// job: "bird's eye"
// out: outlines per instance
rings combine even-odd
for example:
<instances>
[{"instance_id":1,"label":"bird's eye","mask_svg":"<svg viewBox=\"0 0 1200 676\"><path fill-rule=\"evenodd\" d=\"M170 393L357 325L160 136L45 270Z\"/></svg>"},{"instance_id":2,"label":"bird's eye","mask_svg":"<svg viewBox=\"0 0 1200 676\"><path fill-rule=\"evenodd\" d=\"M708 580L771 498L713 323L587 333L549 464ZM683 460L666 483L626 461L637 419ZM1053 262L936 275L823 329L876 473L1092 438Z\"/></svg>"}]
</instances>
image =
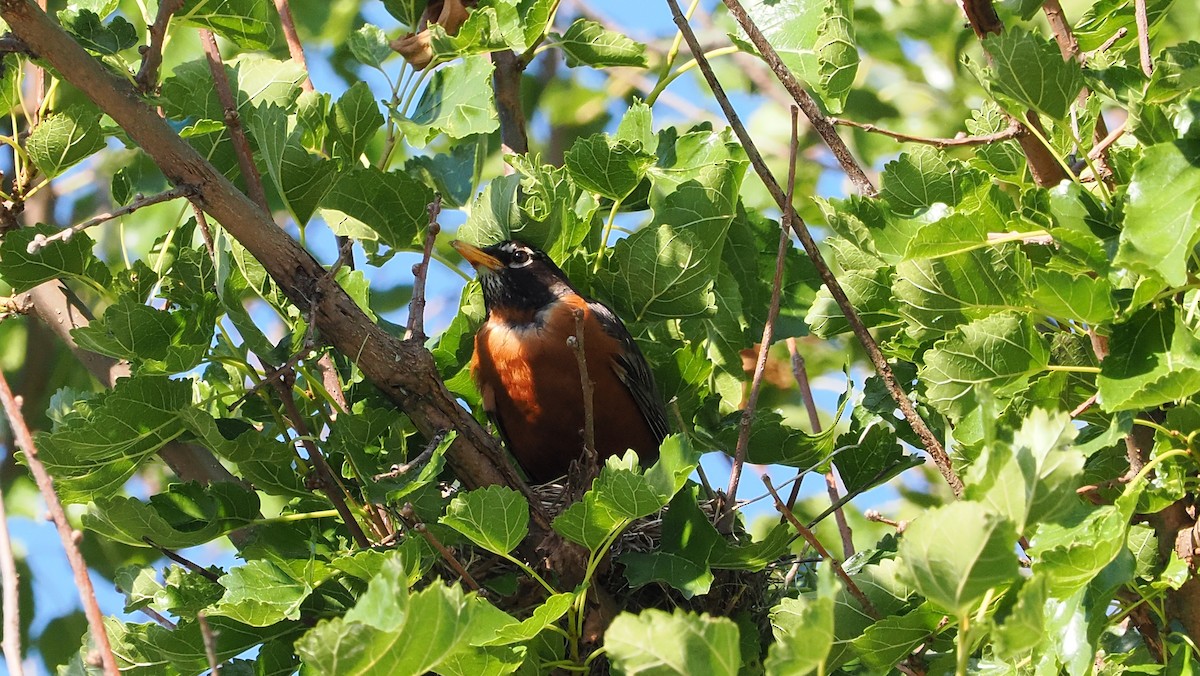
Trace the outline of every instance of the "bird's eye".
<instances>
[{"instance_id":1,"label":"bird's eye","mask_svg":"<svg viewBox=\"0 0 1200 676\"><path fill-rule=\"evenodd\" d=\"M532 260L529 251L523 249L519 249L513 252L511 267L523 267L529 264Z\"/></svg>"}]
</instances>

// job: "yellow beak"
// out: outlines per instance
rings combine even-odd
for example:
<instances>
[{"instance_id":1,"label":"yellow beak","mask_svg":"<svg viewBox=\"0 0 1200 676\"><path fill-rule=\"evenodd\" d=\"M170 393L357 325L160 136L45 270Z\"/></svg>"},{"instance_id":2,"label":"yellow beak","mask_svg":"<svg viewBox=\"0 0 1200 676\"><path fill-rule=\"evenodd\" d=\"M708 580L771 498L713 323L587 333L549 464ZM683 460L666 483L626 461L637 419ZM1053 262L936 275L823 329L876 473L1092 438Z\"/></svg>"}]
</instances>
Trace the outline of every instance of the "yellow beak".
<instances>
[{"instance_id":1,"label":"yellow beak","mask_svg":"<svg viewBox=\"0 0 1200 676\"><path fill-rule=\"evenodd\" d=\"M482 265L489 270L496 271L502 269L504 266L499 260L477 247L460 240L455 240L451 242L451 246L465 258L471 265L477 269Z\"/></svg>"}]
</instances>

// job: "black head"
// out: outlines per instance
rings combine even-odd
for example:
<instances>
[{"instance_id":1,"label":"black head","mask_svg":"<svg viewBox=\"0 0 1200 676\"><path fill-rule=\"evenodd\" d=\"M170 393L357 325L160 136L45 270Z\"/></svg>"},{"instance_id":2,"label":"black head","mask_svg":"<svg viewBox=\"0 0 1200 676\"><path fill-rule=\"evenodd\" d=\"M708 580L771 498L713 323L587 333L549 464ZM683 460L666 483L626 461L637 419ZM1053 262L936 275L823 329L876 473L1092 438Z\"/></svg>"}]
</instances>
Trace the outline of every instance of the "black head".
<instances>
[{"instance_id":1,"label":"black head","mask_svg":"<svg viewBox=\"0 0 1200 676\"><path fill-rule=\"evenodd\" d=\"M515 240L505 240L482 249L458 240L451 244L477 271L483 290L487 313L498 312L515 320L519 317L530 322L538 311L565 295L577 293L561 269L541 250Z\"/></svg>"}]
</instances>

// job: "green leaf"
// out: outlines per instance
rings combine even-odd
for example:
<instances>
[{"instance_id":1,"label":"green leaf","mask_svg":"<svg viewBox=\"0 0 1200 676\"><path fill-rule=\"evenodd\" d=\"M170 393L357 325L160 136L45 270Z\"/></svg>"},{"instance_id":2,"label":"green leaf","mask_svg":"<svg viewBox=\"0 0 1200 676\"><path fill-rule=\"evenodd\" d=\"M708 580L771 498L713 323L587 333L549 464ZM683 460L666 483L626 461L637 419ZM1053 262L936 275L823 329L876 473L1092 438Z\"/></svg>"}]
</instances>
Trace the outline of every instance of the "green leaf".
<instances>
[{"instance_id":1,"label":"green leaf","mask_svg":"<svg viewBox=\"0 0 1200 676\"><path fill-rule=\"evenodd\" d=\"M1154 70L1146 89L1146 102L1160 104L1170 102L1200 87L1200 43L1191 41L1179 45L1169 46L1155 58Z\"/></svg>"},{"instance_id":2,"label":"green leaf","mask_svg":"<svg viewBox=\"0 0 1200 676\"><path fill-rule=\"evenodd\" d=\"M1036 569L1047 576L1049 594L1057 598L1065 598L1088 585L1124 549L1129 523L1130 510L1110 505L1104 505L1093 510L1079 523L1070 527L1042 524L1031 540L1032 548L1031 554L1040 562ZM1130 504L1136 504L1135 498Z\"/></svg>"},{"instance_id":3,"label":"green leaf","mask_svg":"<svg viewBox=\"0 0 1200 676\"><path fill-rule=\"evenodd\" d=\"M527 641L535 637L548 627L554 625L573 605L576 599L576 595L572 593L551 594L543 603L535 608L531 616L525 620L504 626L497 630L494 637L480 644L486 646L497 645L505 645Z\"/></svg>"},{"instance_id":4,"label":"green leaf","mask_svg":"<svg viewBox=\"0 0 1200 676\"><path fill-rule=\"evenodd\" d=\"M336 145L334 155L342 159L342 166L360 166L360 158L369 142L385 122L369 86L365 82L359 81L346 90L333 106L329 116L328 125L330 136Z\"/></svg>"},{"instance_id":5,"label":"green leaf","mask_svg":"<svg viewBox=\"0 0 1200 676\"><path fill-rule=\"evenodd\" d=\"M825 25L828 3L815 0L753 0L743 3L747 13L763 35L776 51L786 66L802 81L815 84L823 84L818 46L825 32L836 27ZM760 55L739 27L737 35L730 35L737 47L756 56ZM831 104L822 86L818 91L827 106ZM834 55L834 45L828 45L831 49L825 53L826 59ZM840 108L840 102L834 96L832 108Z\"/></svg>"},{"instance_id":6,"label":"green leaf","mask_svg":"<svg viewBox=\"0 0 1200 676\"><path fill-rule=\"evenodd\" d=\"M899 555L905 569L922 595L950 613L960 616L972 610L974 605L990 589L1007 584L1017 577L1018 567L1014 547L1017 539L1011 523L976 503L961 501L928 511L908 527L899 545Z\"/></svg>"},{"instance_id":7,"label":"green leaf","mask_svg":"<svg viewBox=\"0 0 1200 676\"><path fill-rule=\"evenodd\" d=\"M729 619L689 613L678 610L671 614L655 609L648 609L637 615L625 612L615 618L605 634L604 645L612 664L620 673L653 676L735 676L741 663L738 626Z\"/></svg>"},{"instance_id":8,"label":"green leaf","mask_svg":"<svg viewBox=\"0 0 1200 676\"><path fill-rule=\"evenodd\" d=\"M263 435L260 430L242 420L226 418L216 419L199 408L189 407L180 411L180 418L187 431L206 447L224 458L237 464L238 475L254 484L256 489L268 494L292 497L304 497L312 494L294 466L296 456L293 448L277 439Z\"/></svg>"},{"instance_id":9,"label":"green leaf","mask_svg":"<svg viewBox=\"0 0 1200 676\"><path fill-rule=\"evenodd\" d=\"M1033 577L1024 581L1017 593L1017 601L1004 617L995 631L995 646L997 655L1008 660L1017 660L1022 655L1046 641L1046 578L1036 573Z\"/></svg>"},{"instance_id":10,"label":"green leaf","mask_svg":"<svg viewBox=\"0 0 1200 676\"><path fill-rule=\"evenodd\" d=\"M268 627L284 620L298 620L300 616L300 605L314 590L306 580L297 578L274 563L266 560L253 560L244 565L234 568L220 578L218 583L226 589L218 604L209 612L214 615L225 616L251 626Z\"/></svg>"},{"instance_id":11,"label":"green leaf","mask_svg":"<svg viewBox=\"0 0 1200 676\"><path fill-rule=\"evenodd\" d=\"M978 406L978 389L986 388L997 397L1011 396L1025 384L1029 377L1046 369L1050 355L1045 339L1040 336L1027 315L1005 312L967 324L935 345L925 356L925 363L919 371L920 380L926 383L929 402L940 411L955 418L962 416Z\"/></svg>"},{"instance_id":12,"label":"green leaf","mask_svg":"<svg viewBox=\"0 0 1200 676\"><path fill-rule=\"evenodd\" d=\"M100 128L100 113L94 107L74 106L63 112L49 114L35 127L26 142L26 151L39 170L49 178L54 178L72 166L105 147L104 136Z\"/></svg>"},{"instance_id":13,"label":"green leaf","mask_svg":"<svg viewBox=\"0 0 1200 676\"><path fill-rule=\"evenodd\" d=\"M867 666L884 673L902 662L917 648L935 635L945 615L928 604L923 604L917 608L903 615L890 615L872 624L859 636L851 641L855 651Z\"/></svg>"},{"instance_id":14,"label":"green leaf","mask_svg":"<svg viewBox=\"0 0 1200 676\"><path fill-rule=\"evenodd\" d=\"M461 533L480 547L501 555L509 554L528 535L529 507L525 499L519 492L504 486L491 486L456 495L447 508L446 514L439 521Z\"/></svg>"},{"instance_id":15,"label":"green leaf","mask_svg":"<svg viewBox=\"0 0 1200 676\"><path fill-rule=\"evenodd\" d=\"M80 44L90 51L103 55L111 55L132 47L138 43L138 35L134 26L121 16L115 17L105 26L97 13L85 8L75 11L69 9L58 12L58 19L63 28L73 35Z\"/></svg>"},{"instance_id":16,"label":"green leaf","mask_svg":"<svg viewBox=\"0 0 1200 676\"><path fill-rule=\"evenodd\" d=\"M855 407L852 412L850 428L837 439L834 445L838 451L832 458L848 494L853 494L883 481L895 472L909 467L914 458L905 454L897 438L895 430L877 415L870 413L864 407Z\"/></svg>"},{"instance_id":17,"label":"green leaf","mask_svg":"<svg viewBox=\"0 0 1200 676\"><path fill-rule=\"evenodd\" d=\"M738 190L745 165L741 162L724 161L715 170L702 173L702 181L688 179L663 197L653 192L650 202L655 216L650 224L616 243L607 263L597 276L596 282L628 317L641 320L653 317L672 318L711 314L715 301L712 288L716 277L726 232L734 216Z\"/></svg>"},{"instance_id":18,"label":"green leaf","mask_svg":"<svg viewBox=\"0 0 1200 676\"><path fill-rule=\"evenodd\" d=\"M118 666L123 672L149 674L181 673L198 674L209 669L205 640L198 622L194 619L181 619L176 627L169 629L156 623L141 624L125 623L113 617L107 617L105 624ZM269 627L255 628L221 616L213 616L207 620L215 654L219 662L224 662L256 646L283 637L294 636L298 625L292 622L283 622Z\"/></svg>"},{"instance_id":19,"label":"green leaf","mask_svg":"<svg viewBox=\"0 0 1200 676\"><path fill-rule=\"evenodd\" d=\"M45 224L37 224L36 226L18 229L6 233L0 240L0 277L18 293L24 292L44 282L63 277L76 277L84 275L96 259L92 254L93 240L84 233L77 233L68 239L57 239L37 248L31 253L29 249L32 242L39 237L44 238L59 232L58 228Z\"/></svg>"},{"instance_id":20,"label":"green leaf","mask_svg":"<svg viewBox=\"0 0 1200 676\"><path fill-rule=\"evenodd\" d=\"M1078 39L1080 50L1085 52L1096 50L1124 29L1125 37L1118 39L1111 47L1119 53L1136 46L1138 32L1135 17L1135 3L1124 0L1100 0L1088 8L1079 19L1073 31ZM1147 0L1146 5L1147 23L1153 31L1172 5L1175 0Z\"/></svg>"},{"instance_id":21,"label":"green leaf","mask_svg":"<svg viewBox=\"0 0 1200 676\"><path fill-rule=\"evenodd\" d=\"M230 483L216 483L205 486L193 483L171 485L166 492L151 496L148 503L129 497L97 497L89 511L81 518L85 527L113 540L137 547L147 547L146 537L158 546L170 549L180 549L202 544L243 526L259 516L259 501L257 495L241 486Z\"/></svg>"},{"instance_id":22,"label":"green leaf","mask_svg":"<svg viewBox=\"0 0 1200 676\"><path fill-rule=\"evenodd\" d=\"M1022 276L1001 253L992 248L982 248L944 257L903 261L897 266L893 292L899 303L899 312L908 324L907 332L916 339L924 341L939 337L970 321L984 318L1004 310L1026 310L1026 292Z\"/></svg>"},{"instance_id":23,"label":"green leaf","mask_svg":"<svg viewBox=\"0 0 1200 676\"><path fill-rule=\"evenodd\" d=\"M251 117L247 125L259 145L260 152L274 186L298 224L302 226L308 222L320 202L332 187L337 176L333 162L308 152L302 143L303 131L297 124L296 118L289 118L285 111L277 105L260 106Z\"/></svg>"},{"instance_id":24,"label":"green leaf","mask_svg":"<svg viewBox=\"0 0 1200 676\"><path fill-rule=\"evenodd\" d=\"M174 14L173 19L185 25L208 29L244 48L254 50L265 50L271 48L275 40L275 21L268 5L256 0L186 0L181 9Z\"/></svg>"},{"instance_id":25,"label":"green leaf","mask_svg":"<svg viewBox=\"0 0 1200 676\"><path fill-rule=\"evenodd\" d=\"M1184 398L1200 389L1200 342L1184 321L1181 308L1173 305L1158 309L1144 308L1114 328L1110 341L1110 354L1101 364L1101 372L1097 380L1100 405L1107 411L1137 410Z\"/></svg>"},{"instance_id":26,"label":"green leaf","mask_svg":"<svg viewBox=\"0 0 1200 676\"><path fill-rule=\"evenodd\" d=\"M405 573L397 561L387 561L353 608L342 617L323 621L297 641L296 650L302 659L301 674L337 674L347 676L385 673L395 676L415 676L436 670L441 663L463 647L466 641L489 639L494 628L486 611L490 606L472 596L464 595L460 588L435 583L417 592L408 591Z\"/></svg>"},{"instance_id":27,"label":"green leaf","mask_svg":"<svg viewBox=\"0 0 1200 676\"><path fill-rule=\"evenodd\" d=\"M984 49L992 56L992 67L989 71L989 84L994 91L1007 96L1025 106L1059 120L1064 120L1084 84L1080 64L1074 59L1064 60L1055 43L1017 28L988 36L983 39Z\"/></svg>"},{"instance_id":28,"label":"green leaf","mask_svg":"<svg viewBox=\"0 0 1200 676\"><path fill-rule=\"evenodd\" d=\"M527 47L518 8L512 0L484 0L473 9L454 35L449 35L443 26L434 23L429 26L429 40L434 65L462 57L506 49L511 49L519 53L526 51Z\"/></svg>"},{"instance_id":29,"label":"green leaf","mask_svg":"<svg viewBox=\"0 0 1200 676\"><path fill-rule=\"evenodd\" d=\"M394 53L384 32L380 27L367 23L349 35L346 43L351 53L359 62L376 69L381 69L383 62Z\"/></svg>"},{"instance_id":30,"label":"green leaf","mask_svg":"<svg viewBox=\"0 0 1200 676\"><path fill-rule=\"evenodd\" d=\"M912 215L939 202L948 205L957 204L962 197L959 185L959 165L948 160L942 152L928 146L921 146L915 150L903 153L896 159L886 164L882 176L881 195L897 214Z\"/></svg>"},{"instance_id":31,"label":"green leaf","mask_svg":"<svg viewBox=\"0 0 1200 676\"><path fill-rule=\"evenodd\" d=\"M800 676L816 671L822 672L834 639L834 615L835 599L841 587L829 566L821 566L817 576L817 586L815 595L796 598L785 598L770 611L770 619L775 642L770 645L764 666L769 674L789 674Z\"/></svg>"},{"instance_id":32,"label":"green leaf","mask_svg":"<svg viewBox=\"0 0 1200 676\"><path fill-rule=\"evenodd\" d=\"M438 70L425 89L410 118L401 117L398 121L410 144L422 148L442 132L455 141L474 134L489 134L500 127L490 81L493 69L491 62L484 56L470 56L460 62Z\"/></svg>"},{"instance_id":33,"label":"green leaf","mask_svg":"<svg viewBox=\"0 0 1200 676\"><path fill-rule=\"evenodd\" d=\"M225 65L227 78L234 89L239 113L251 121L254 115L254 109L268 107L273 104L286 111L292 110L301 94L300 84L307 73L296 62L275 60L259 53L240 54ZM159 101L167 116L173 119L219 121L224 120L224 109L216 92L210 67L204 58L179 64L162 83Z\"/></svg>"},{"instance_id":34,"label":"green leaf","mask_svg":"<svg viewBox=\"0 0 1200 676\"><path fill-rule=\"evenodd\" d=\"M636 188L646 174L646 170L655 163L655 157L644 150L639 143L612 138L605 134L595 134L577 140L564 157L565 164L575 182L585 189L615 200L623 200Z\"/></svg>"},{"instance_id":35,"label":"green leaf","mask_svg":"<svg viewBox=\"0 0 1200 676\"><path fill-rule=\"evenodd\" d=\"M383 5L387 12L403 25L415 31L423 11L426 3L421 0L383 0Z\"/></svg>"},{"instance_id":36,"label":"green leaf","mask_svg":"<svg viewBox=\"0 0 1200 676\"><path fill-rule=\"evenodd\" d=\"M657 512L664 504L646 477L624 466L627 460L611 457L601 469L600 474L582 500L572 505L552 521L553 529L568 539L589 548L593 552L599 551L611 537L633 520Z\"/></svg>"},{"instance_id":37,"label":"green leaf","mask_svg":"<svg viewBox=\"0 0 1200 676\"><path fill-rule=\"evenodd\" d=\"M1069 415L1063 412L1052 414L1039 408L1027 415L1020 429L1015 432L1011 444L996 441L985 447L982 455L972 466L966 480L968 487L967 497L984 505L1013 523L1018 533L1023 533L1028 525L1051 521L1070 512L1070 508L1079 501L1075 490L1081 482L1085 458L1082 452L1071 445L1077 433Z\"/></svg>"},{"instance_id":38,"label":"green leaf","mask_svg":"<svg viewBox=\"0 0 1200 676\"><path fill-rule=\"evenodd\" d=\"M183 433L178 413L191 404L191 383L185 380L173 380L157 376L141 376L119 380L111 391L75 403L74 408L52 432L38 434L36 442L41 460L56 481L56 490L64 502L80 502L116 494L143 461L169 441Z\"/></svg>"},{"instance_id":39,"label":"green leaf","mask_svg":"<svg viewBox=\"0 0 1200 676\"><path fill-rule=\"evenodd\" d=\"M385 172L372 168L357 168L341 174L337 182L321 202L321 213L335 234L350 236L357 239L378 240L393 248L404 250L419 246L420 237L428 223L427 205L433 200L433 191L404 172Z\"/></svg>"},{"instance_id":40,"label":"green leaf","mask_svg":"<svg viewBox=\"0 0 1200 676\"><path fill-rule=\"evenodd\" d=\"M218 304L215 294L210 293L199 298L200 305L169 311L162 311L146 305L129 294L122 295L117 302L107 308L102 316L87 326L73 329L70 334L80 346L93 352L131 361L138 366L138 373L179 373L195 367L204 357L212 340L213 329L218 313Z\"/></svg>"},{"instance_id":41,"label":"green leaf","mask_svg":"<svg viewBox=\"0 0 1200 676\"><path fill-rule=\"evenodd\" d=\"M662 539L656 552L632 552L622 555L619 560L625 567L624 573L633 589L655 581L667 583L678 590L687 598L708 593L714 577L707 563L714 548L725 543L698 506L698 486L693 486L679 493L671 503L662 520Z\"/></svg>"},{"instance_id":42,"label":"green leaf","mask_svg":"<svg viewBox=\"0 0 1200 676\"><path fill-rule=\"evenodd\" d=\"M645 52L645 46L622 34L607 29L597 22L581 18L575 20L564 34L551 33L550 37L562 50L566 58L567 66L572 68L585 65L597 68L621 66L639 68L648 67Z\"/></svg>"},{"instance_id":43,"label":"green leaf","mask_svg":"<svg viewBox=\"0 0 1200 676\"><path fill-rule=\"evenodd\" d=\"M1113 290L1107 278L1075 274L1057 270L1038 269L1033 272L1035 285L1031 292L1031 302L1040 312L1048 316L1063 319L1071 319L1094 325L1111 321L1115 317L1116 307L1112 294Z\"/></svg>"},{"instance_id":44,"label":"green leaf","mask_svg":"<svg viewBox=\"0 0 1200 676\"><path fill-rule=\"evenodd\" d=\"M822 98L831 113L840 113L846 97L855 81L859 62L859 54L855 41L855 32L853 20L853 4L847 0L826 3L821 22L817 28L818 35L816 49L819 78L817 90L823 94Z\"/></svg>"},{"instance_id":45,"label":"green leaf","mask_svg":"<svg viewBox=\"0 0 1200 676\"><path fill-rule=\"evenodd\" d=\"M1189 251L1200 241L1200 141L1189 140L1157 145L1147 148L1135 166L1128 190L1129 197L1124 225L1114 263L1142 275L1156 275L1172 286L1182 286L1187 280Z\"/></svg>"}]
</instances>

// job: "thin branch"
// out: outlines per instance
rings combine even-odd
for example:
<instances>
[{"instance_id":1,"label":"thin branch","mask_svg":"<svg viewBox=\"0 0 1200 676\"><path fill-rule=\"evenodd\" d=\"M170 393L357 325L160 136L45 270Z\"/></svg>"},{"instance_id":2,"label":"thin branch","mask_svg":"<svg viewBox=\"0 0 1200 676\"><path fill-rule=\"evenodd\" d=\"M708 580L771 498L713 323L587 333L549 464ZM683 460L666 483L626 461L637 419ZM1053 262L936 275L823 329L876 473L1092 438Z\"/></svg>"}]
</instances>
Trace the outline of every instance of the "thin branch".
<instances>
[{"instance_id":1,"label":"thin branch","mask_svg":"<svg viewBox=\"0 0 1200 676\"><path fill-rule=\"evenodd\" d=\"M502 50L491 54L494 66L493 81L496 108L499 117L502 148L506 153L525 154L529 148L525 116L521 105L520 84L524 66L518 56L510 50Z\"/></svg>"},{"instance_id":2,"label":"thin branch","mask_svg":"<svg viewBox=\"0 0 1200 676\"><path fill-rule=\"evenodd\" d=\"M1081 64L1085 64L1085 56L1081 54L1078 42L1059 0L1045 0L1042 8L1064 60L1075 60ZM1098 145L1109 133L1102 114L1098 113L1093 130L1093 145ZM1087 156L1097 164L1096 169L1102 176L1096 178L1110 178L1112 173L1102 151L1094 156L1090 152ZM1080 107L1085 107L1091 94L1089 87L1083 87L1075 100Z\"/></svg>"},{"instance_id":3,"label":"thin branch","mask_svg":"<svg viewBox=\"0 0 1200 676\"><path fill-rule=\"evenodd\" d=\"M480 587L456 556L437 538L428 530L425 524L416 519L415 511L411 503L406 503L401 510L399 515L402 522L412 531L421 535L432 548L439 553L450 566L460 577L466 586L474 591L480 591Z\"/></svg>"},{"instance_id":4,"label":"thin branch","mask_svg":"<svg viewBox=\"0 0 1200 676\"><path fill-rule=\"evenodd\" d=\"M21 659L20 628L19 578L15 562L9 531L3 492L0 490L0 573L3 585L3 613L4 617L2 645L8 672L12 676L22 676L24 672Z\"/></svg>"},{"instance_id":5,"label":"thin branch","mask_svg":"<svg viewBox=\"0 0 1200 676\"><path fill-rule=\"evenodd\" d=\"M142 541L148 546L156 550L166 558L182 566L188 570L204 577L215 584L219 581L220 575L213 571L198 564L170 549L162 546L153 541L149 536L143 536Z\"/></svg>"},{"instance_id":6,"label":"thin branch","mask_svg":"<svg viewBox=\"0 0 1200 676\"><path fill-rule=\"evenodd\" d=\"M792 227L821 278L845 316L853 332L866 351L876 371L883 380L889 393L956 495L961 495L964 487L954 471L948 455L898 383L886 359L875 340L857 314L838 281L828 266L805 222L788 203L786 195L769 170L700 49L698 40L680 11L677 0L667 0L678 25L714 95L735 132L756 172L782 210L791 211Z\"/></svg>"},{"instance_id":7,"label":"thin branch","mask_svg":"<svg viewBox=\"0 0 1200 676\"><path fill-rule=\"evenodd\" d=\"M1145 76L1150 77L1153 72L1153 66L1151 58L1146 0L1135 0L1135 21L1138 32L1139 62Z\"/></svg>"},{"instance_id":8,"label":"thin branch","mask_svg":"<svg viewBox=\"0 0 1200 676\"><path fill-rule=\"evenodd\" d=\"M829 148L861 195L873 197L879 193L832 125L814 100L782 61L775 49L761 32L738 0L722 0L730 13L746 32L754 46L809 120L813 128ZM699 51L698 40L694 45L689 41L694 57L699 61L703 53Z\"/></svg>"},{"instance_id":9,"label":"thin branch","mask_svg":"<svg viewBox=\"0 0 1200 676\"><path fill-rule=\"evenodd\" d=\"M1098 142L1088 154L1089 157L1094 160L1098 158L1127 131L1126 120L1113 130L1105 137Z\"/></svg>"},{"instance_id":10,"label":"thin branch","mask_svg":"<svg viewBox=\"0 0 1200 676\"><path fill-rule=\"evenodd\" d=\"M1116 42L1125 37L1128 33L1128 28L1123 26L1111 36L1096 49L1082 54L1082 61L1086 63L1088 61L1097 54L1107 52Z\"/></svg>"},{"instance_id":11,"label":"thin branch","mask_svg":"<svg viewBox=\"0 0 1200 676\"><path fill-rule=\"evenodd\" d=\"M568 337L568 343L574 352L580 377L584 411L584 425L583 434L585 458L594 459L597 455L594 428L594 383L590 377L588 372L584 334L584 314L582 310L577 309L573 312L575 329L574 335Z\"/></svg>"},{"instance_id":12,"label":"thin branch","mask_svg":"<svg viewBox=\"0 0 1200 676\"><path fill-rule=\"evenodd\" d=\"M412 298L410 302L408 328L406 337L424 343L427 338L424 329L424 316L426 304L426 295L425 290L430 261L436 238L441 229L438 220L442 206L442 199L440 194L436 194L433 201L427 205L428 225L424 241L421 261L412 267L414 279Z\"/></svg>"},{"instance_id":13,"label":"thin branch","mask_svg":"<svg viewBox=\"0 0 1200 676\"><path fill-rule=\"evenodd\" d=\"M899 521L885 517L882 513L874 509L866 509L863 514L864 518L872 522L881 523L890 526L895 529L897 533L903 533L908 527L908 521L903 520Z\"/></svg>"},{"instance_id":14,"label":"thin branch","mask_svg":"<svg viewBox=\"0 0 1200 676\"><path fill-rule=\"evenodd\" d=\"M207 252L215 265L217 261L215 247L211 228L202 207L193 200L189 200L200 233Z\"/></svg>"},{"instance_id":15,"label":"thin branch","mask_svg":"<svg viewBox=\"0 0 1200 676\"><path fill-rule=\"evenodd\" d=\"M279 394L284 406L285 413L305 448L320 480L321 485L327 497L338 512L357 545L362 548L367 549L372 545L346 502L344 488L337 479L324 457L313 441L308 427L295 401L291 386L277 379L270 380Z\"/></svg>"},{"instance_id":16,"label":"thin branch","mask_svg":"<svg viewBox=\"0 0 1200 676\"><path fill-rule=\"evenodd\" d=\"M845 571L840 562L831 555L811 530L798 520L794 514L782 501L771 482L769 476L763 475L762 481L774 500L776 507L787 519L797 531L814 550L833 567L834 572L845 584L848 592L858 600L864 612L872 618L878 620L883 616L861 589Z\"/></svg>"},{"instance_id":17,"label":"thin branch","mask_svg":"<svg viewBox=\"0 0 1200 676\"><path fill-rule=\"evenodd\" d=\"M732 507L735 503L740 480L748 449L752 421L762 387L769 352L774 336L774 327L779 311L785 256L790 246L789 231L792 225L793 209L784 208L780 226L780 233L767 317L765 322L748 396L742 412L732 468L721 515L718 519L718 528L729 532L732 525ZM794 105L790 107L791 124L788 178L785 205L793 204L796 167L799 141L798 120L798 108Z\"/></svg>"},{"instance_id":18,"label":"thin branch","mask_svg":"<svg viewBox=\"0 0 1200 676\"><path fill-rule=\"evenodd\" d=\"M68 242L74 235L87 229L111 220L127 215L144 207L192 195L195 191L187 186L179 186L157 194L149 196L138 195L130 204L116 210L98 215L81 223L71 226L49 236L36 235L27 246L28 253L32 255L38 250L54 241Z\"/></svg>"},{"instance_id":19,"label":"thin branch","mask_svg":"<svg viewBox=\"0 0 1200 676\"><path fill-rule=\"evenodd\" d=\"M972 136L962 135L951 138L933 138L910 135L881 128L869 123L863 123L843 118L831 117L830 121L835 125L849 126L873 133L877 133L904 142L910 142L928 145L938 148L985 145L1016 138L1022 129L1015 120L1010 120L1010 124L1006 129L990 134Z\"/></svg>"},{"instance_id":20,"label":"thin branch","mask_svg":"<svg viewBox=\"0 0 1200 676\"><path fill-rule=\"evenodd\" d=\"M25 462L33 476L57 530L74 575L74 580L82 601L94 644L106 676L118 676L118 670L88 572L87 566L77 546L83 535L70 526L54 488L52 479L41 462L31 434L20 409L20 404L14 396L4 375L0 371L0 400L6 413L17 444L25 452Z\"/></svg>"},{"instance_id":21,"label":"thin branch","mask_svg":"<svg viewBox=\"0 0 1200 676\"><path fill-rule=\"evenodd\" d=\"M152 93L157 86L158 76L162 61L162 51L164 47L166 34L171 16L183 6L185 0L161 0L154 21L148 28L148 44L140 49L142 56L142 62L135 79L138 89L144 93Z\"/></svg>"},{"instance_id":22,"label":"thin branch","mask_svg":"<svg viewBox=\"0 0 1200 676\"><path fill-rule=\"evenodd\" d=\"M209 665L211 676L218 676L220 675L219 663L216 652L216 639L215 635L207 621L207 617L204 611L197 612L197 620L200 630L207 660Z\"/></svg>"},{"instance_id":23,"label":"thin branch","mask_svg":"<svg viewBox=\"0 0 1200 676\"><path fill-rule=\"evenodd\" d=\"M445 439L446 431L440 431L432 437L424 450L415 458L408 462L396 465L388 472L377 475L372 479L377 482L397 478L405 474L414 468L422 465L429 461L438 446Z\"/></svg>"},{"instance_id":24,"label":"thin branch","mask_svg":"<svg viewBox=\"0 0 1200 676\"><path fill-rule=\"evenodd\" d=\"M298 36L288 0L274 0L274 4L277 10L291 59L297 63L303 69L305 76L301 84L302 91L311 92L315 90L309 72L305 55L302 44Z\"/></svg>"},{"instance_id":25,"label":"thin branch","mask_svg":"<svg viewBox=\"0 0 1200 676\"><path fill-rule=\"evenodd\" d=\"M795 337L788 337L786 342L789 352L793 374L806 409L813 434L821 434L822 427L808 377L804 357L800 354ZM825 483L831 506L838 505L834 509L835 519L843 545L843 557L848 558L854 554L853 533L846 519L844 511L840 506L841 500L835 470L831 464L829 471L825 473ZM801 481L797 480L792 486L787 504L789 508L793 507L798 496Z\"/></svg>"},{"instance_id":26,"label":"thin branch","mask_svg":"<svg viewBox=\"0 0 1200 676\"><path fill-rule=\"evenodd\" d=\"M241 123L236 98L227 76L215 37L212 32L206 29L199 29L198 33L213 77L215 89L224 111L224 123L229 132L238 163L249 197L265 212L269 213L269 208L260 174L254 162L253 154Z\"/></svg>"}]
</instances>

